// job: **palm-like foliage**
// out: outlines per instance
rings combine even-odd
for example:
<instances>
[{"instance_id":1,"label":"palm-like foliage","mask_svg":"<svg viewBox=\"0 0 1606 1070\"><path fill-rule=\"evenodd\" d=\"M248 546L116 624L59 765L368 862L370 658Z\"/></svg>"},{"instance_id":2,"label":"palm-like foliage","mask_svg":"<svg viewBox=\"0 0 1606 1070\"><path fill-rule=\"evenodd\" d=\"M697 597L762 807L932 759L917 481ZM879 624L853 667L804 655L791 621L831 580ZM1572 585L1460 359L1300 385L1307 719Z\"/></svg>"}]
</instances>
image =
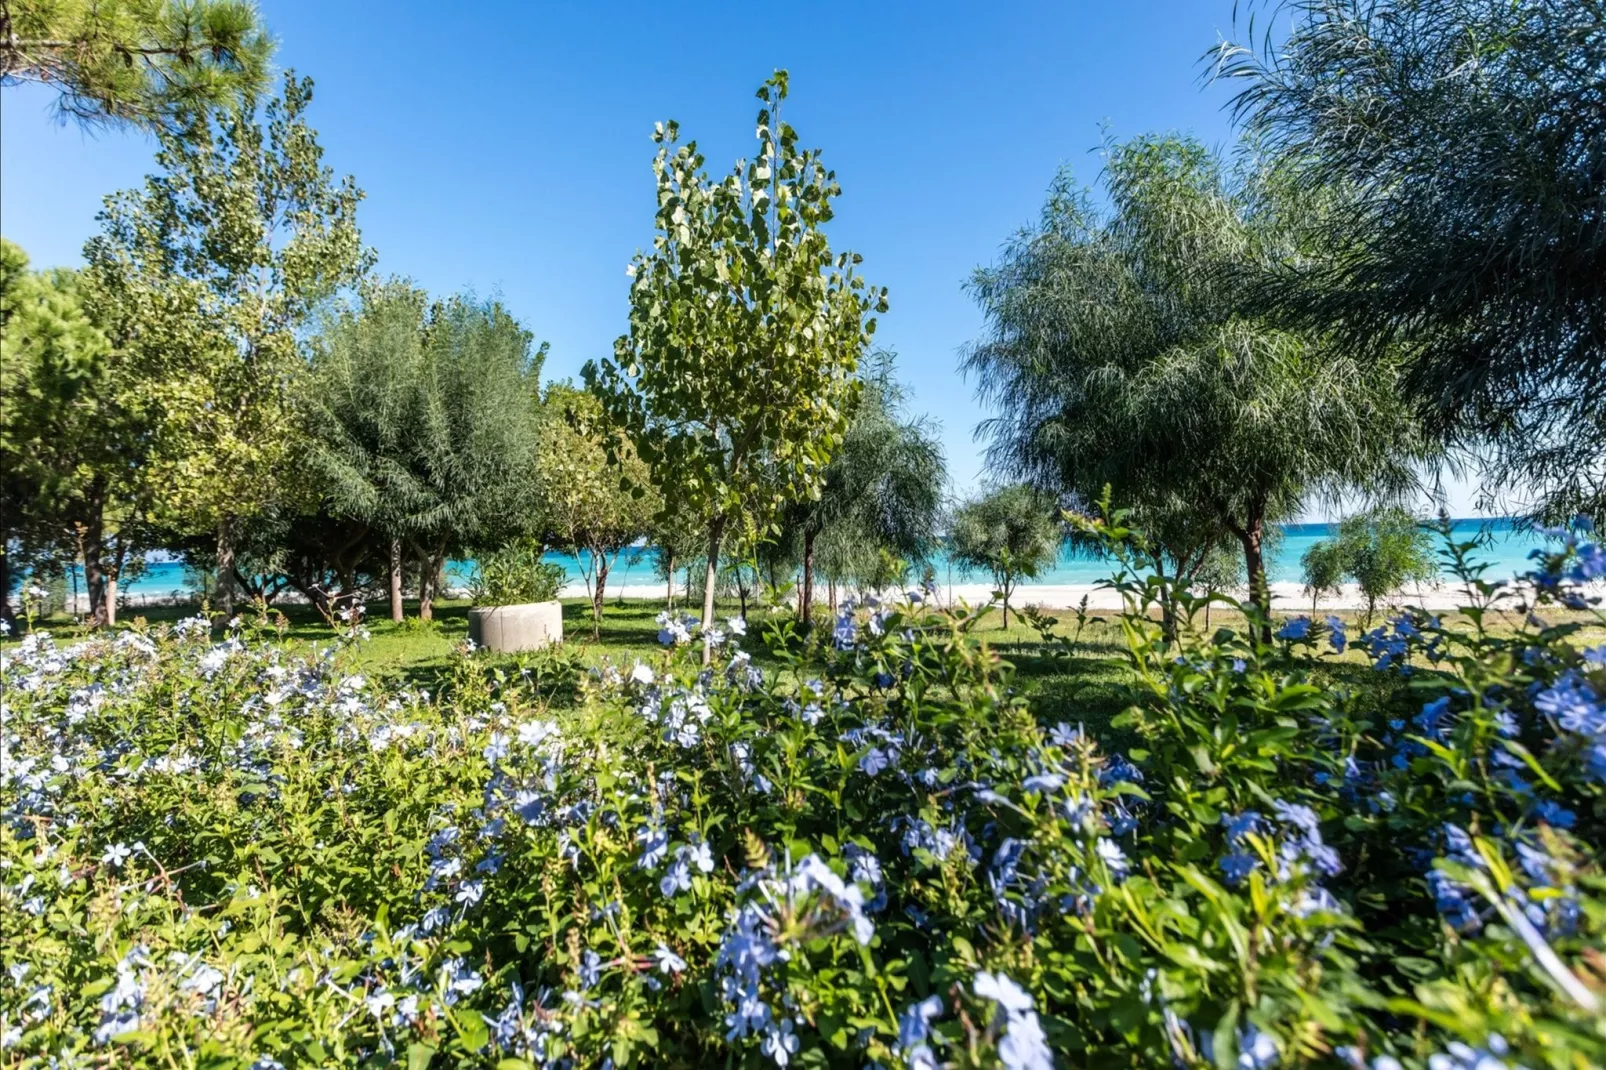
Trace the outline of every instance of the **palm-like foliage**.
<instances>
[{"instance_id":1,"label":"palm-like foliage","mask_svg":"<svg viewBox=\"0 0 1606 1070\"><path fill-rule=\"evenodd\" d=\"M824 472L819 498L796 503L788 512L785 528L793 538L802 565L801 614L805 624L810 620L818 547L823 550L825 575L834 581L875 579L886 556L910 562L926 560L936 541L946 475L945 457L932 429L924 419L909 419L903 415L903 392L893 373L894 355L884 351L876 354L841 445Z\"/></svg>"},{"instance_id":2,"label":"palm-like foliage","mask_svg":"<svg viewBox=\"0 0 1606 1070\"><path fill-rule=\"evenodd\" d=\"M988 317L989 333L966 354L965 369L977 376L980 396L999 411L979 429L992 439L989 456L1000 468L1059 494L1094 500L1108 484L1118 500L1162 519L1177 556L1198 559L1228 531L1242 546L1254 601L1269 606L1262 548L1269 523L1295 513L1313 493L1353 486L1398 490L1411 484L1416 438L1388 362L1359 357L1318 334L1296 333L1246 311L1244 281L1299 253L1297 222L1312 206L1293 196L1280 171L1247 154L1230 170L1196 141L1147 137L1109 148L1103 179L1112 205L1107 215L1063 178L1054 186L1039 224L1016 236L996 266L976 271L970 287Z\"/></svg>"},{"instance_id":3,"label":"palm-like foliage","mask_svg":"<svg viewBox=\"0 0 1606 1070\"><path fill-rule=\"evenodd\" d=\"M1274 5L1280 34L1292 18L1293 30L1280 44L1267 37L1258 48L1224 45L1218 69L1247 83L1235 102L1238 113L1267 144L1298 159L1293 175L1303 189L1330 191L1334 209L1316 219L1308 256L1261 281L1277 309L1339 336L1354 351L1404 343L1410 355L1407 381L1433 429L1445 437L1481 437L1494 462L1490 481L1552 514L1606 504L1606 204L1606 1L1588 0L1295 0Z\"/></svg>"}]
</instances>

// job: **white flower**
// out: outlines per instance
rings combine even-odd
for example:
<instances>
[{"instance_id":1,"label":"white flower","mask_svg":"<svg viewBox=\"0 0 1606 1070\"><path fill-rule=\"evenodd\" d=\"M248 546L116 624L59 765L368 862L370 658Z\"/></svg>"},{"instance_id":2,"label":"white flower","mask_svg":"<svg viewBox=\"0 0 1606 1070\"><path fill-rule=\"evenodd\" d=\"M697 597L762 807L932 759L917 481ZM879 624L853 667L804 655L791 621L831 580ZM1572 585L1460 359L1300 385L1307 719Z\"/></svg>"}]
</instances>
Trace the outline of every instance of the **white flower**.
<instances>
[{"instance_id":1,"label":"white flower","mask_svg":"<svg viewBox=\"0 0 1606 1070\"><path fill-rule=\"evenodd\" d=\"M678 974L686 968L686 962L663 944L659 944L654 953L660 971L667 974Z\"/></svg>"},{"instance_id":2,"label":"white flower","mask_svg":"<svg viewBox=\"0 0 1606 1070\"><path fill-rule=\"evenodd\" d=\"M1033 998L1012 980L1001 972L995 974L984 971L978 971L973 982L973 991L978 998L989 999L1000 1004L1007 1012L1023 1012L1031 1009L1033 1005Z\"/></svg>"},{"instance_id":3,"label":"white flower","mask_svg":"<svg viewBox=\"0 0 1606 1070\"><path fill-rule=\"evenodd\" d=\"M1053 1062L1052 1053L1048 1047L1036 1013L1028 1012L1009 1014L1006 1033L1000 1042L998 1054L1002 1065L1011 1070L1052 1070Z\"/></svg>"},{"instance_id":4,"label":"white flower","mask_svg":"<svg viewBox=\"0 0 1606 1070\"><path fill-rule=\"evenodd\" d=\"M120 868L133 853L130 847L122 843L115 843L109 845L105 848L101 857L102 862L110 865L114 868Z\"/></svg>"}]
</instances>

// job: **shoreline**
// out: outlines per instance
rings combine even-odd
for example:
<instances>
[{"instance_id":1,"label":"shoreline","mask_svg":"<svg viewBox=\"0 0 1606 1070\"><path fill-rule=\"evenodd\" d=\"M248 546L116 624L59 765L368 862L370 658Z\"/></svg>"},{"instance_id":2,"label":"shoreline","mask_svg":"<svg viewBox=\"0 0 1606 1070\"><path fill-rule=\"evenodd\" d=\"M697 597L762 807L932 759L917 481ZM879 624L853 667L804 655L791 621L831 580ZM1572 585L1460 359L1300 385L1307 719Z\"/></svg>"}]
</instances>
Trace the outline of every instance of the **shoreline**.
<instances>
[{"instance_id":1,"label":"shoreline","mask_svg":"<svg viewBox=\"0 0 1606 1070\"><path fill-rule=\"evenodd\" d=\"M1011 593L1010 606L1014 609L1030 606L1046 610L1069 610L1077 608L1085 598L1089 610L1110 611L1122 608L1121 594L1097 584L1021 584ZM1379 601L1379 608L1413 606L1432 611L1455 610L1465 603L1464 592L1457 584L1422 584ZM974 609L993 602L993 585L986 583L939 584L934 601L946 606L964 604ZM1310 614L1312 602L1300 583L1286 581L1270 583L1273 611L1290 615ZM172 606L198 602L179 591L161 595L135 591L122 594L118 611L119 618L136 616L145 606ZM1365 610L1366 602L1357 585L1346 584L1335 594L1329 593L1316 601L1316 612ZM623 598L662 603L666 586L657 583L609 586L607 599ZM588 593L582 583L569 583L560 590L559 599L585 599ZM80 593L76 599L69 595L62 610L81 614L88 609L88 595ZM279 594L276 603L301 605L306 601L296 591ZM444 600L466 599L467 589L453 588L443 592ZM816 605L827 604L827 590L823 586L816 590ZM1590 594L1606 595L1606 584L1591 584ZM1225 592L1240 600L1247 598L1247 590ZM675 584L677 598L684 595L684 584ZM1511 589L1521 590L1514 582Z\"/></svg>"}]
</instances>

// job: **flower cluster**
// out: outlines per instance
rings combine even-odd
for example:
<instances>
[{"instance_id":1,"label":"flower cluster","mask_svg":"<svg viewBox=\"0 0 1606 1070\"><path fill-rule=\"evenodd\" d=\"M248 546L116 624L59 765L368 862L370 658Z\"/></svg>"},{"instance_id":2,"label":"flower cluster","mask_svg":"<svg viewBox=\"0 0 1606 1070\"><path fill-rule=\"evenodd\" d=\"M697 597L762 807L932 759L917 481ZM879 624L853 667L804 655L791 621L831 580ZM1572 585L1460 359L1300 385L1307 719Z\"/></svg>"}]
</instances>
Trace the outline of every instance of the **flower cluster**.
<instances>
[{"instance_id":1,"label":"flower cluster","mask_svg":"<svg viewBox=\"0 0 1606 1070\"><path fill-rule=\"evenodd\" d=\"M1405 613L1352 642L1341 619L1285 621L1275 638L1183 627L1168 637L1137 591L1124 621L1126 672L1104 697L1078 693L1071 710L1029 690L970 627L919 598L846 603L821 640L800 641L780 623L766 636L776 672L760 669L739 618L710 629L665 613L662 652L587 675L565 706L531 677L466 652L429 692L344 670L356 623L332 645L307 651L240 623L216 637L205 620L59 645L34 632L4 650L0 812L0 1047L18 1064L166 1066L179 1051L219 1065L578 1065L1063 1066L1088 1064L1285 1067L1316 1057L1370 1070L1593 1065L1606 1061L1597 952L1606 934L1606 780L1602 776L1606 652L1575 646L1576 626L1544 620L1596 558L1580 540L1545 585L1485 595L1541 598L1498 635L1468 620ZM1353 645L1390 671L1353 673L1338 661Z\"/></svg>"}]
</instances>

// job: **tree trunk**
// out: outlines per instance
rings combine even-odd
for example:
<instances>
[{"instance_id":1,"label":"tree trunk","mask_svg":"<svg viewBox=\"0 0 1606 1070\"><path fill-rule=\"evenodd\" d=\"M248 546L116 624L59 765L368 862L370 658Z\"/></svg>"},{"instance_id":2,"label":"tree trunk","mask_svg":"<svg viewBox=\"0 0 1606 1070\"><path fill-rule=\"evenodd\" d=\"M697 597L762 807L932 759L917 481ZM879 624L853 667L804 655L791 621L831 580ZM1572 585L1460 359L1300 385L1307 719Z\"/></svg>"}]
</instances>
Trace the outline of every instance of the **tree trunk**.
<instances>
[{"instance_id":1,"label":"tree trunk","mask_svg":"<svg viewBox=\"0 0 1606 1070\"><path fill-rule=\"evenodd\" d=\"M666 611L672 612L674 608L673 586L674 566L674 555L660 550L663 557L666 580Z\"/></svg>"},{"instance_id":2,"label":"tree trunk","mask_svg":"<svg viewBox=\"0 0 1606 1070\"><path fill-rule=\"evenodd\" d=\"M102 556L103 548L98 520L93 520L81 533L82 554L86 587L90 601L88 622L91 627L104 627L108 625L106 606L106 577Z\"/></svg>"},{"instance_id":3,"label":"tree trunk","mask_svg":"<svg viewBox=\"0 0 1606 1070\"><path fill-rule=\"evenodd\" d=\"M85 521L76 527L90 602L89 623L91 627L106 627L109 623L106 601L106 573L104 563L104 507L105 487L103 479L96 478L91 483L85 498Z\"/></svg>"},{"instance_id":4,"label":"tree trunk","mask_svg":"<svg viewBox=\"0 0 1606 1070\"><path fill-rule=\"evenodd\" d=\"M805 530L803 551L801 605L801 621L805 631L810 628L812 607L814 543L817 534L810 530Z\"/></svg>"},{"instance_id":5,"label":"tree trunk","mask_svg":"<svg viewBox=\"0 0 1606 1070\"><path fill-rule=\"evenodd\" d=\"M1007 580L1001 585L1003 598L1002 607L1002 628L1007 631L1009 624L1009 608L1010 584Z\"/></svg>"},{"instance_id":6,"label":"tree trunk","mask_svg":"<svg viewBox=\"0 0 1606 1070\"><path fill-rule=\"evenodd\" d=\"M16 619L9 599L11 588L11 576L9 558L6 545L0 541L0 621L4 622L11 635L16 633ZM5 536L0 533L0 540L4 540Z\"/></svg>"},{"instance_id":7,"label":"tree trunk","mask_svg":"<svg viewBox=\"0 0 1606 1070\"><path fill-rule=\"evenodd\" d=\"M1262 630L1262 642L1271 643L1271 601L1263 554L1264 526L1263 508L1257 506L1251 512L1247 523L1236 528L1244 553L1249 589L1250 602L1258 609L1263 619Z\"/></svg>"},{"instance_id":8,"label":"tree trunk","mask_svg":"<svg viewBox=\"0 0 1606 1070\"><path fill-rule=\"evenodd\" d=\"M400 539L392 539L389 548L389 586L391 619L399 624L404 618L404 605L402 588L403 574L403 559Z\"/></svg>"},{"instance_id":9,"label":"tree trunk","mask_svg":"<svg viewBox=\"0 0 1606 1070\"><path fill-rule=\"evenodd\" d=\"M433 557L429 552L420 552L419 614L419 620L432 620L436 575L432 569Z\"/></svg>"},{"instance_id":10,"label":"tree trunk","mask_svg":"<svg viewBox=\"0 0 1606 1070\"><path fill-rule=\"evenodd\" d=\"M712 660L712 647L710 641L710 634L714 623L717 582L717 567L721 541L726 519L722 516L714 518L709 529L708 554L705 575L705 586L702 616L702 626L704 634L703 655L703 664L710 664Z\"/></svg>"},{"instance_id":11,"label":"tree trunk","mask_svg":"<svg viewBox=\"0 0 1606 1070\"><path fill-rule=\"evenodd\" d=\"M106 621L108 625L115 625L118 606L118 590L121 574L126 564L129 548L127 541L119 534L113 541L113 548L107 573Z\"/></svg>"},{"instance_id":12,"label":"tree trunk","mask_svg":"<svg viewBox=\"0 0 1606 1070\"><path fill-rule=\"evenodd\" d=\"M606 554L594 554L596 573L596 580L593 604L594 629L594 638L600 637L600 624L604 609L605 586L610 566L610 562Z\"/></svg>"},{"instance_id":13,"label":"tree trunk","mask_svg":"<svg viewBox=\"0 0 1606 1070\"><path fill-rule=\"evenodd\" d=\"M221 611L226 619L232 619L234 614L235 596L234 566L235 552L234 518L226 516L219 522L217 534L217 595Z\"/></svg>"}]
</instances>

